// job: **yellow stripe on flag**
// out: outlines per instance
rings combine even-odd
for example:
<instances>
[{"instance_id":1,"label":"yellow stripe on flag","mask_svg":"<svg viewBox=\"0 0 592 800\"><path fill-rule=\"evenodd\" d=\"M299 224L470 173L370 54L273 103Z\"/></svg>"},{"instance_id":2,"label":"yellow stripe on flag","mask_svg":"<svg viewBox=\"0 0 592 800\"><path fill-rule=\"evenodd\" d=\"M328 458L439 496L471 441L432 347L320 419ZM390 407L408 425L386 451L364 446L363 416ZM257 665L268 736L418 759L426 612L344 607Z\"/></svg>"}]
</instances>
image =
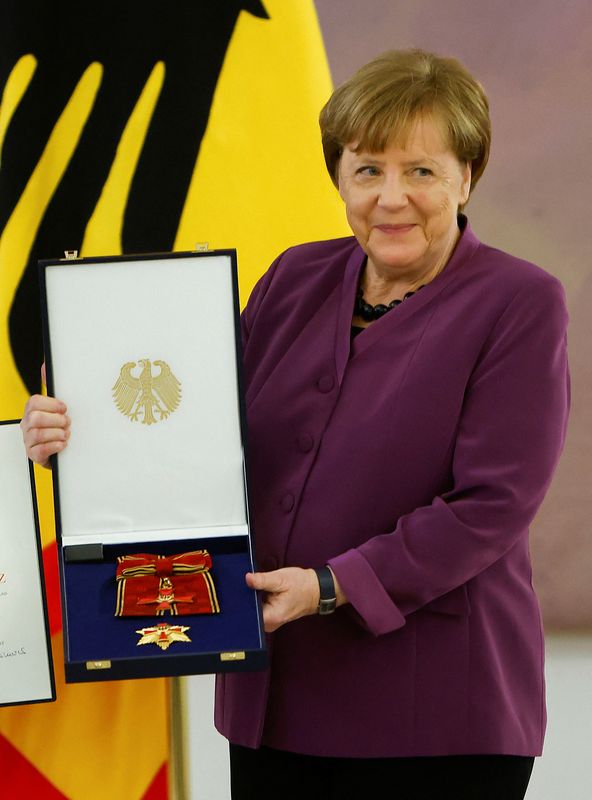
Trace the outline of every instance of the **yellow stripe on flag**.
<instances>
[{"instance_id":1,"label":"yellow stripe on flag","mask_svg":"<svg viewBox=\"0 0 592 800\"><path fill-rule=\"evenodd\" d=\"M7 128L17 107L21 100L32 78L36 68L37 63L35 58L31 55L26 55L21 57L12 70L4 89L0 105L0 166L2 162L2 149Z\"/></svg>"}]
</instances>

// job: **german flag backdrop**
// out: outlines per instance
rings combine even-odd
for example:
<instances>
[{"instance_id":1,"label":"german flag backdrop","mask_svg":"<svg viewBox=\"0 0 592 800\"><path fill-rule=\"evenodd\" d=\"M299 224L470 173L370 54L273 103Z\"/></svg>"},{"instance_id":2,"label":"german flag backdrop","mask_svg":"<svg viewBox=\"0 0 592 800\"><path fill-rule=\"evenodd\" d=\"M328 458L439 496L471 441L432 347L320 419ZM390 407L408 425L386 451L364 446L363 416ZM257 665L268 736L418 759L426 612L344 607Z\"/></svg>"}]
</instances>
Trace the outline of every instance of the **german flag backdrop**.
<instances>
[{"instance_id":1,"label":"german flag backdrop","mask_svg":"<svg viewBox=\"0 0 592 800\"><path fill-rule=\"evenodd\" d=\"M82 2L35 0L0 0L0 419L19 418L29 393L38 391L42 353L36 266L37 259L62 257L64 249L78 249L84 256L191 249L199 242L238 250L242 302L258 277L280 250L297 242L346 233L339 201L324 171L316 118L330 90L330 79L312 0L102 0ZM166 681L153 680L65 686L51 491L47 472L37 470L58 697L56 704L0 709L0 759L3 796L78 800L166 798L168 745Z\"/></svg>"}]
</instances>

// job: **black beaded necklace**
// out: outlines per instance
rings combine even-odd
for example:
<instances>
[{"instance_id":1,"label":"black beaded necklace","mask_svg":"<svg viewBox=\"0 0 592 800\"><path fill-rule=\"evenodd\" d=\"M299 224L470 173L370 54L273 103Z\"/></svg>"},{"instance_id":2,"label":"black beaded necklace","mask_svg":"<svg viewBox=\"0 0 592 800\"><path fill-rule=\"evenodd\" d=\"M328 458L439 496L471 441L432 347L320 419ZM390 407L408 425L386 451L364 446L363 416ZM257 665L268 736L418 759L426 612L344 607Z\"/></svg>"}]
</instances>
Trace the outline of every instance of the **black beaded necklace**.
<instances>
[{"instance_id":1,"label":"black beaded necklace","mask_svg":"<svg viewBox=\"0 0 592 800\"><path fill-rule=\"evenodd\" d=\"M407 292L402 299L396 299L391 301L388 305L380 304L373 306L364 300L362 287L358 288L357 294L354 307L354 315L360 317L365 321L369 322L377 320L396 307L413 295L423 287L423 284L414 291Z\"/></svg>"}]
</instances>

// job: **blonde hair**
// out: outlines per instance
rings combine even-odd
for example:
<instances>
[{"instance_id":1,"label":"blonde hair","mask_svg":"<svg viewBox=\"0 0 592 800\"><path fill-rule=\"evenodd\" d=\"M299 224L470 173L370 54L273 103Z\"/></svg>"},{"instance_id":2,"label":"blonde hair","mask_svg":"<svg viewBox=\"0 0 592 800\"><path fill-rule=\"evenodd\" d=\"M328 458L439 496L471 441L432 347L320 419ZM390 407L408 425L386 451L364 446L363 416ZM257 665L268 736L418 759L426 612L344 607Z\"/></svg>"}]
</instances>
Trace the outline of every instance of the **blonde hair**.
<instances>
[{"instance_id":1,"label":"blonde hair","mask_svg":"<svg viewBox=\"0 0 592 800\"><path fill-rule=\"evenodd\" d=\"M418 118L429 115L440 125L448 138L448 144L461 163L469 163L471 167L471 192L481 176L488 161L491 138L491 126L488 101L482 86L457 59L438 56L422 49L386 52L364 66L334 92L320 114L322 143L326 165L333 182L337 184L339 162L345 145L355 143L358 148L372 152L382 152L390 141L404 142Z\"/></svg>"}]
</instances>

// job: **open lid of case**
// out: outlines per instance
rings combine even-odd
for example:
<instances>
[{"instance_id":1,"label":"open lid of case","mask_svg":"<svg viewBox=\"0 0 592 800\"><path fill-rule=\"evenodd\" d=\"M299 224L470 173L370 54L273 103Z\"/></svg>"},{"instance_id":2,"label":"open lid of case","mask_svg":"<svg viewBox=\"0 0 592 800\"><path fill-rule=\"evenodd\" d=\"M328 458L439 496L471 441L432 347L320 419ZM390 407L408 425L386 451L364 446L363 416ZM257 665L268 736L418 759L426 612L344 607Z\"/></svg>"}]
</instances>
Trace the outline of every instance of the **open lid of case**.
<instances>
[{"instance_id":1,"label":"open lid of case","mask_svg":"<svg viewBox=\"0 0 592 800\"><path fill-rule=\"evenodd\" d=\"M55 687L46 604L32 466L26 457L18 421L0 422L0 705L21 704L55 700Z\"/></svg>"},{"instance_id":2,"label":"open lid of case","mask_svg":"<svg viewBox=\"0 0 592 800\"><path fill-rule=\"evenodd\" d=\"M248 518L244 450L244 416L241 410L236 259L234 251L212 251L41 263L41 277L49 393L65 401L72 421L72 436L54 471L58 526L63 545L129 542L248 534Z\"/></svg>"}]
</instances>

